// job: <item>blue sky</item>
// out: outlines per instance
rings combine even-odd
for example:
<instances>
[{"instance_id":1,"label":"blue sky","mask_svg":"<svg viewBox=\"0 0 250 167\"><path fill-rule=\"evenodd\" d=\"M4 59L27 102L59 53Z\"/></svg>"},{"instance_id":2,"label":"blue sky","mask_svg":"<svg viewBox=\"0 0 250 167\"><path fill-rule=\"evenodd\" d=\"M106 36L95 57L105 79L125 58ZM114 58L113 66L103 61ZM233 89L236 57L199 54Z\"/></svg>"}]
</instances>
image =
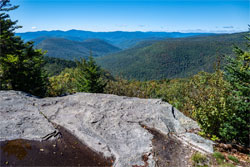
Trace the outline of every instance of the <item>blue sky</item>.
<instances>
[{"instance_id":1,"label":"blue sky","mask_svg":"<svg viewBox=\"0 0 250 167\"><path fill-rule=\"evenodd\" d=\"M17 4L21 6L16 10L9 13L12 19L18 20L18 25L23 25L22 29L17 30L17 32L21 32L47 30L68 30L73 29L93 31L164 31L171 32L175 31L184 32L234 32L247 31L250 23L250 0L125 0L43 0L11 0L12 4Z\"/></svg>"}]
</instances>

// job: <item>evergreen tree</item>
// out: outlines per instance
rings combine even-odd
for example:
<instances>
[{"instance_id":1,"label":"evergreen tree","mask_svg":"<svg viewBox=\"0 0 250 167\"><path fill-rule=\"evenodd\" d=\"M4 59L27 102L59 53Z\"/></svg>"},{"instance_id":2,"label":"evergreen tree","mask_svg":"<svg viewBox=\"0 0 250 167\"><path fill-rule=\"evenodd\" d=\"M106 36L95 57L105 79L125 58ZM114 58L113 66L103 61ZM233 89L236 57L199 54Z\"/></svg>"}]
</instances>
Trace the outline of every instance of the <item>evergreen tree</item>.
<instances>
[{"instance_id":1,"label":"evergreen tree","mask_svg":"<svg viewBox=\"0 0 250 167\"><path fill-rule=\"evenodd\" d=\"M227 80L230 84L230 88L232 93L232 96L228 98L231 110L232 109L230 120L225 123L222 129L222 135L226 137L227 140L232 140L234 139L242 144L249 145L250 119L250 51L245 51L236 46L234 49L235 57L228 57L228 63L225 69L225 75ZM250 50L250 47L250 36L246 38L248 39L247 45Z\"/></svg>"},{"instance_id":2,"label":"evergreen tree","mask_svg":"<svg viewBox=\"0 0 250 167\"><path fill-rule=\"evenodd\" d=\"M9 15L4 13L15 9L19 7L10 5L10 0L2 0L0 3L0 22L1 26L0 39L0 85L0 89L11 89L23 91L39 96L44 96L46 92L46 85L47 77L42 69L43 59L43 54L41 50L37 50L33 49L33 43L31 42L24 43L20 37L15 36L14 31L21 26L16 26L17 21L12 21L9 16Z\"/></svg>"},{"instance_id":3,"label":"evergreen tree","mask_svg":"<svg viewBox=\"0 0 250 167\"><path fill-rule=\"evenodd\" d=\"M77 65L76 71L75 72L75 76L77 91L82 92L101 93L104 91L104 88L106 85L102 79L101 76L102 73L100 68L95 62L92 56L90 56L88 60L84 59L79 60L81 61L76 61Z\"/></svg>"}]
</instances>

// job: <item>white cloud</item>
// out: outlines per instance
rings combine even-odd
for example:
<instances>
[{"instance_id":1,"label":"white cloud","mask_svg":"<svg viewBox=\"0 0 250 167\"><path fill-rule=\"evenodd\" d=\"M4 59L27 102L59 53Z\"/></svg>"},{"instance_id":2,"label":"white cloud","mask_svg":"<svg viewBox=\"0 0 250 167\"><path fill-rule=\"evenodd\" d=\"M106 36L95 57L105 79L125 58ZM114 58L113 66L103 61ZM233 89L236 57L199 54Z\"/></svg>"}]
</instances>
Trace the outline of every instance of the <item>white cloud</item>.
<instances>
[{"instance_id":1,"label":"white cloud","mask_svg":"<svg viewBox=\"0 0 250 167\"><path fill-rule=\"evenodd\" d=\"M33 29L33 30L38 28L34 26L30 28Z\"/></svg>"}]
</instances>

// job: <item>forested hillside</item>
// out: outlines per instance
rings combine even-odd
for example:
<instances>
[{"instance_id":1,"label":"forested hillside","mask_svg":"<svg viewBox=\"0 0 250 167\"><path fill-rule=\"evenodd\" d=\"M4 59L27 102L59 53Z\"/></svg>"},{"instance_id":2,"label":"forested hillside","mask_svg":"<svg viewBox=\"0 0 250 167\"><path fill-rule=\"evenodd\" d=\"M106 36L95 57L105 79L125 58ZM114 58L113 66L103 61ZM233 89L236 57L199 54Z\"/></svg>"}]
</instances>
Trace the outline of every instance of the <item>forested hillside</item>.
<instances>
[{"instance_id":1,"label":"forested hillside","mask_svg":"<svg viewBox=\"0 0 250 167\"><path fill-rule=\"evenodd\" d=\"M124 51L103 57L97 58L97 63L105 69L109 71L116 76L121 76L127 79L132 79L147 80L167 78L172 78L185 77L193 75L201 71L212 72L214 68L214 64L219 56L232 53L232 48L234 44L241 46L245 40L243 36L247 34L244 33L238 33L234 34L231 34L201 37L180 38L174 39L168 39L159 42L151 41L153 43L143 43L137 47L132 48Z\"/></svg>"},{"instance_id":2,"label":"forested hillside","mask_svg":"<svg viewBox=\"0 0 250 167\"><path fill-rule=\"evenodd\" d=\"M61 59L60 58L56 58L52 57L44 56L44 65L43 67L46 72L47 70L48 75L51 76L58 75L66 68L74 68L76 67L76 63L74 61Z\"/></svg>"},{"instance_id":3,"label":"forested hillside","mask_svg":"<svg viewBox=\"0 0 250 167\"><path fill-rule=\"evenodd\" d=\"M82 42L79 42L66 39L62 38L49 38L41 37L39 38L34 40L36 45L35 47L42 50L47 51L46 56L60 58L70 60L78 59L82 57L87 58L90 54L90 52L92 52L92 56L96 57L97 56L103 56L103 55L116 52L120 50L119 48L113 46L102 40L96 39L89 39Z\"/></svg>"}]
</instances>

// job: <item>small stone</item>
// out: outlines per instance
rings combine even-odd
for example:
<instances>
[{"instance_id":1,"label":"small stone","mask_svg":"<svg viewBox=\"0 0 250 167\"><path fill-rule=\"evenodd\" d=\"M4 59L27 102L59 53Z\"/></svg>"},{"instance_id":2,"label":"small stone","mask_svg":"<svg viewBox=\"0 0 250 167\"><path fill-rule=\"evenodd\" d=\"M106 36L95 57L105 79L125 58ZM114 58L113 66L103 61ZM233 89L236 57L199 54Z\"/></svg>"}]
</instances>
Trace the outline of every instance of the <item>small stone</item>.
<instances>
[{"instance_id":1,"label":"small stone","mask_svg":"<svg viewBox=\"0 0 250 167\"><path fill-rule=\"evenodd\" d=\"M44 152L44 149L41 148L40 151L43 152Z\"/></svg>"},{"instance_id":2,"label":"small stone","mask_svg":"<svg viewBox=\"0 0 250 167\"><path fill-rule=\"evenodd\" d=\"M7 161L4 163L7 165L10 163Z\"/></svg>"}]
</instances>

